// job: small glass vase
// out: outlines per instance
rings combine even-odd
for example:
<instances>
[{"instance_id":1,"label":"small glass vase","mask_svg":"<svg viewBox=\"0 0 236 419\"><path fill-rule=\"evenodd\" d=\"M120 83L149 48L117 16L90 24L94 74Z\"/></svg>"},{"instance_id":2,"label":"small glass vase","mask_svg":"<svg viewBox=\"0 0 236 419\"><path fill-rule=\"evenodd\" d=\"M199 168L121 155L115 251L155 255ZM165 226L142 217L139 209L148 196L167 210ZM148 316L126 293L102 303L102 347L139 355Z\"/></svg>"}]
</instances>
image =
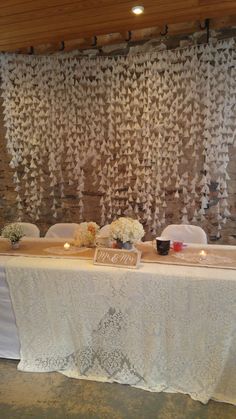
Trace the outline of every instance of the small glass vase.
<instances>
[{"instance_id":1,"label":"small glass vase","mask_svg":"<svg viewBox=\"0 0 236 419\"><path fill-rule=\"evenodd\" d=\"M11 242L11 248L15 250L19 248L20 246L20 241L15 241L17 242Z\"/></svg>"},{"instance_id":2,"label":"small glass vase","mask_svg":"<svg viewBox=\"0 0 236 419\"><path fill-rule=\"evenodd\" d=\"M120 249L131 250L133 248L133 244L132 243L128 241L126 242L122 242L121 240L117 239L116 241L117 245L117 248Z\"/></svg>"}]
</instances>

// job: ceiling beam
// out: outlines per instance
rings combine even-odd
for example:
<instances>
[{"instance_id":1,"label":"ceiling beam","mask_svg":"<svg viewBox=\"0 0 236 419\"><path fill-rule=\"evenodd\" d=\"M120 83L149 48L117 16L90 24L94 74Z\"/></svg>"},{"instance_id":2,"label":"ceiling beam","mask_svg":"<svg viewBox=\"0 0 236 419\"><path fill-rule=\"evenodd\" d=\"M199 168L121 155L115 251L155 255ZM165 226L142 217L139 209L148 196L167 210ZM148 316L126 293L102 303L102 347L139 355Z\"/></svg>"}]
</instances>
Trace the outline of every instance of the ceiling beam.
<instances>
[{"instance_id":1,"label":"ceiling beam","mask_svg":"<svg viewBox=\"0 0 236 419\"><path fill-rule=\"evenodd\" d=\"M137 31L147 30L144 36L146 40L148 30L158 34L159 28L163 28L168 24L169 34L178 33L188 30L188 34L195 30L196 21L203 21L207 18L211 20L211 28L213 27L212 22L217 21L219 26L229 23L236 14L236 0L144 0L145 11L142 17L133 16L130 10L135 1L113 0L99 0L99 8L96 8L97 0L49 0L0 0L0 51L12 51L33 46L35 50L42 51L42 45L59 45L64 42L65 50L70 48L75 41L81 46L90 44L90 40L96 36L98 46L120 41L127 40L121 34L133 32L133 39L140 37Z\"/></svg>"}]
</instances>

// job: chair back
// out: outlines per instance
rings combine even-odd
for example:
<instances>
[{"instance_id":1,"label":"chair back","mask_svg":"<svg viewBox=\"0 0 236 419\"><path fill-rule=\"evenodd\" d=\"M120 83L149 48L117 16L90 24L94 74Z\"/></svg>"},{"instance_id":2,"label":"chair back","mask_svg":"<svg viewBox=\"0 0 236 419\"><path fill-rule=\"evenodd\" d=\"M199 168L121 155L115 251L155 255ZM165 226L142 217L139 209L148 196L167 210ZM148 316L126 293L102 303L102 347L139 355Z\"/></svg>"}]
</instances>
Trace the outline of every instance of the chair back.
<instances>
[{"instance_id":1,"label":"chair back","mask_svg":"<svg viewBox=\"0 0 236 419\"><path fill-rule=\"evenodd\" d=\"M108 224L104 226L99 230L98 236L99 234L99 237L109 237L110 235L110 224Z\"/></svg>"},{"instance_id":2,"label":"chair back","mask_svg":"<svg viewBox=\"0 0 236 419\"><path fill-rule=\"evenodd\" d=\"M65 238L74 237L74 234L79 225L80 224L74 223L57 223L55 224L49 228L45 235L45 237L50 238Z\"/></svg>"},{"instance_id":3,"label":"chair back","mask_svg":"<svg viewBox=\"0 0 236 419\"><path fill-rule=\"evenodd\" d=\"M168 226L163 230L161 235L168 238L173 241L180 241L188 243L196 243L207 244L207 236L205 232L201 227L193 225L189 225L181 224L179 225L173 224Z\"/></svg>"},{"instance_id":4,"label":"chair back","mask_svg":"<svg viewBox=\"0 0 236 419\"><path fill-rule=\"evenodd\" d=\"M25 237L39 237L40 235L40 231L38 227L34 224L26 222L17 222L17 224L19 224L23 231Z\"/></svg>"}]
</instances>

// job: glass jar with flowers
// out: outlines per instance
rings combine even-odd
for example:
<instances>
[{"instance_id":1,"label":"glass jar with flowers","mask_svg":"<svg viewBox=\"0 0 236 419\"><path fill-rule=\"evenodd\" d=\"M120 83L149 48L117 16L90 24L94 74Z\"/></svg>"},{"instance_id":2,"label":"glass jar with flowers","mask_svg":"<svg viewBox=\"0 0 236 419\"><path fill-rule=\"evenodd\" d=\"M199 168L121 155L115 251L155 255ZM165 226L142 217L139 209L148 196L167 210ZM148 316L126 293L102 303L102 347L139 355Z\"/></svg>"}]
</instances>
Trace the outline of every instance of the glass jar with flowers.
<instances>
[{"instance_id":1,"label":"glass jar with flowers","mask_svg":"<svg viewBox=\"0 0 236 419\"><path fill-rule=\"evenodd\" d=\"M142 224L137 220L127 217L120 217L119 219L111 223L110 228L112 239L116 240L117 248L123 248L128 250L132 249L134 243L138 241L143 237L145 233Z\"/></svg>"},{"instance_id":2,"label":"glass jar with flowers","mask_svg":"<svg viewBox=\"0 0 236 419\"><path fill-rule=\"evenodd\" d=\"M100 228L95 222L82 222L84 223L80 223L74 234L74 245L80 247L84 246L87 247L93 247L95 246L95 242L96 236Z\"/></svg>"},{"instance_id":3,"label":"glass jar with flowers","mask_svg":"<svg viewBox=\"0 0 236 419\"><path fill-rule=\"evenodd\" d=\"M1 236L10 240L12 249L16 249L19 248L20 239L24 236L24 234L21 226L17 223L11 223L13 224L6 225L2 230Z\"/></svg>"}]
</instances>

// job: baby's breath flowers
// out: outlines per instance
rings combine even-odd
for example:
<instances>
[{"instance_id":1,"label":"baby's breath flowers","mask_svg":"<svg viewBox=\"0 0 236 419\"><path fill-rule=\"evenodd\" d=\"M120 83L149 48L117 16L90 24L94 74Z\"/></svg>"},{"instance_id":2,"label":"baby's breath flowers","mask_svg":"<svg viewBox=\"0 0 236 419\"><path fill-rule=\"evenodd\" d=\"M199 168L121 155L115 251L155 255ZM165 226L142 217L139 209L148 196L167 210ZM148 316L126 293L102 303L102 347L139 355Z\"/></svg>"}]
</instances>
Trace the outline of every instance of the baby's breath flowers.
<instances>
[{"instance_id":1,"label":"baby's breath flowers","mask_svg":"<svg viewBox=\"0 0 236 419\"><path fill-rule=\"evenodd\" d=\"M1 232L2 237L9 239L12 243L17 243L24 235L22 228L18 223L11 223L13 224L6 225L2 230L2 234Z\"/></svg>"}]
</instances>

